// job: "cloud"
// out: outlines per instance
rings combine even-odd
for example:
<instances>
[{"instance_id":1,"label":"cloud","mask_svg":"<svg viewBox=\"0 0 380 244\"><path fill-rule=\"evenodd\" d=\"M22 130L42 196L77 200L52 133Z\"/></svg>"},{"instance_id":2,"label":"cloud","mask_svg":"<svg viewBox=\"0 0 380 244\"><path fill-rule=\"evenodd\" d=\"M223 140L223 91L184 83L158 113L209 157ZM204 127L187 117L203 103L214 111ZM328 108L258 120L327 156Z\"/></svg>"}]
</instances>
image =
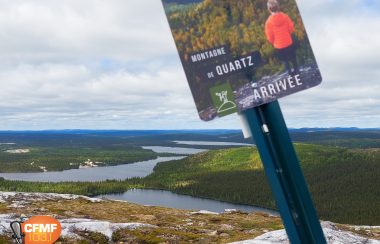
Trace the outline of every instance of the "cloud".
<instances>
[{"instance_id":1,"label":"cloud","mask_svg":"<svg viewBox=\"0 0 380 244\"><path fill-rule=\"evenodd\" d=\"M27 66L23 65L13 70L0 73L0 79L5 81L3 87L0 91L1 100L0 107L5 108L0 110L1 117L5 120L9 116L19 115L21 119L27 116L30 120L46 114L45 118L51 119L65 117L80 119L84 117L100 116L113 117L117 118L121 116L134 118L142 117L149 120L165 114L176 116L193 111L194 107L186 82L178 82L178 76L185 80L182 70L162 70L150 73L144 73L132 74L122 70L99 75L84 66L62 65L44 65L39 66Z\"/></svg>"},{"instance_id":2,"label":"cloud","mask_svg":"<svg viewBox=\"0 0 380 244\"><path fill-rule=\"evenodd\" d=\"M97 0L37 1L1 1L0 25L2 26L0 50L4 59L14 59L18 61L21 57L23 62L34 62L75 61L75 57L82 60L105 57L127 61L133 61L166 55L175 45L163 38L163 34L169 35L169 29L163 13L160 1L150 0L148 4L135 0L124 1L120 0L105 1Z\"/></svg>"},{"instance_id":3,"label":"cloud","mask_svg":"<svg viewBox=\"0 0 380 244\"><path fill-rule=\"evenodd\" d=\"M300 6L304 17L304 21L314 48L322 65L327 64L334 64L335 70L344 70L348 66L352 66L352 68L365 68L372 71L380 63L376 50L380 47L380 43L376 40L380 37L380 33L373 31L380 25L380 11L376 11L372 8L363 6L363 1L347 1L343 4L340 2L323 0L325 1L301 1ZM339 72L339 77L346 79L354 78L351 76L343 76ZM380 3L377 4L380 9Z\"/></svg>"},{"instance_id":4,"label":"cloud","mask_svg":"<svg viewBox=\"0 0 380 244\"><path fill-rule=\"evenodd\" d=\"M14 1L0 1L0 53L0 80L1 84L0 95L0 129L43 129L88 128L126 129L235 128L239 127L236 115L206 123L199 120L175 47L160 0L114 0L110 1L94 0L18 0ZM299 0L299 6L324 78L323 84L319 87L280 100L289 127L324 126L347 126L378 127L380 111L378 91L380 87L380 58L380 32L376 31L380 25L380 4L376 1L351 0L343 3L331 0L311 1Z\"/></svg>"},{"instance_id":5,"label":"cloud","mask_svg":"<svg viewBox=\"0 0 380 244\"><path fill-rule=\"evenodd\" d=\"M378 57L380 53L379 32L375 31L380 25L380 3L371 1L360 1L356 0L341 2L328 0L320 1L299 1L299 6L303 16L313 48L321 69L324 80L321 86L289 97L282 100L285 115L290 125L294 127L313 126L347 126L370 127L379 127L378 122L380 112L378 91L380 87L380 71L375 67L380 67L380 61Z\"/></svg>"}]
</instances>

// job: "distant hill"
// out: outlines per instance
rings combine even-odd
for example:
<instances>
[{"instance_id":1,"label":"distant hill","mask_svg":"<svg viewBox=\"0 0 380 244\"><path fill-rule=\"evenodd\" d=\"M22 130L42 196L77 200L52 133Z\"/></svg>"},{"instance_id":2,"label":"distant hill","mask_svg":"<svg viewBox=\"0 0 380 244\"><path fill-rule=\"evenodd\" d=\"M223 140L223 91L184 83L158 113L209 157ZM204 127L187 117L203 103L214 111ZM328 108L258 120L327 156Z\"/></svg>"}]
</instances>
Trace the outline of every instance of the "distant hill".
<instances>
[{"instance_id":1,"label":"distant hill","mask_svg":"<svg viewBox=\"0 0 380 244\"><path fill-rule=\"evenodd\" d=\"M56 130L34 131L0 131L0 143L16 143L20 145L31 146L83 146L87 145L106 146L111 144L144 146L179 146L173 141L215 141L226 142L253 143L253 139L244 139L241 130L233 129L199 130L195 129L193 130ZM380 128L354 128L335 127L333 128L290 128L289 131L294 142L310 143L353 148L380 148ZM212 149L218 147L208 147L202 146L203 149ZM181 145L181 147L195 147L190 145Z\"/></svg>"},{"instance_id":2,"label":"distant hill","mask_svg":"<svg viewBox=\"0 0 380 244\"><path fill-rule=\"evenodd\" d=\"M380 128L366 128L348 127L340 127L322 128L316 128L310 127L312 128L290 128L289 130L292 132L310 132L335 131L380 131Z\"/></svg>"},{"instance_id":3,"label":"distant hill","mask_svg":"<svg viewBox=\"0 0 380 244\"><path fill-rule=\"evenodd\" d=\"M6 135L13 134L17 135L24 134L28 135L33 134L39 134L44 135L51 134L49 135L60 134L87 135L89 134L106 135L112 135L135 136L155 135L176 134L195 134L212 135L216 135L232 133L237 133L241 130L231 129L216 129L204 130L200 129L188 130L90 130L74 129L72 130L31 130L9 131L1 131L0 129L0 134Z\"/></svg>"}]
</instances>

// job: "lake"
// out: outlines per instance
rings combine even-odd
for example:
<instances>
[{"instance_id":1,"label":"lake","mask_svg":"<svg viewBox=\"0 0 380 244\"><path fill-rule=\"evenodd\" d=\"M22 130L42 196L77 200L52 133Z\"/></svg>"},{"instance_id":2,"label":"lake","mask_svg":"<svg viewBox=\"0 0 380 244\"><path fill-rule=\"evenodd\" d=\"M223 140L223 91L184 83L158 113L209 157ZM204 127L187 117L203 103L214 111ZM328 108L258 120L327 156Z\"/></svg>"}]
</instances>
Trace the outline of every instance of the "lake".
<instances>
[{"instance_id":1,"label":"lake","mask_svg":"<svg viewBox=\"0 0 380 244\"><path fill-rule=\"evenodd\" d=\"M144 177L153 172L153 169L157 163L175 160L183 159L185 156L174 156L170 157L159 157L156 159L127 164L119 165L115 166L99 167L76 169L67 170L59 172L48 172L26 173L0 173L0 177L10 180L15 180L37 182L65 182L69 181L82 182L90 182L110 180L123 180L127 178L140 177ZM153 147L143 147L143 148L152 150L158 153L169 153L185 155L190 155L205 151L204 149L185 148L152 146Z\"/></svg>"},{"instance_id":2,"label":"lake","mask_svg":"<svg viewBox=\"0 0 380 244\"><path fill-rule=\"evenodd\" d=\"M169 153L176 154L187 155L194 154L202 152L207 151L206 149L185 148L179 147L171 147L153 146L143 146L143 149L146 149L151 150L157 153Z\"/></svg>"},{"instance_id":3,"label":"lake","mask_svg":"<svg viewBox=\"0 0 380 244\"><path fill-rule=\"evenodd\" d=\"M133 163L115 166L87 168L85 169L75 169L58 172L24 173L0 173L0 177L11 180L16 180L38 182L64 182L68 181L85 182L89 182L111 180L121 180L134 177L144 177L152 173L157 163L182 159L186 156L173 156L171 157L159 157L156 159ZM121 194L109 194L98 196L114 200L122 200L139 204L174 208L190 210L206 210L214 212L224 212L225 209L234 209L246 212L262 212L278 216L277 212L263 208L246 205L235 204L200 198L177 194L168 191L145 189L134 189ZM158 153L170 153L184 155L190 155L208 150L201 149L172 147L147 146L142 148L153 150ZM203 142L203 143L187 141L182 143L188 145L194 145L192 143L199 145L237 145L234 143L226 144L226 142Z\"/></svg>"},{"instance_id":4,"label":"lake","mask_svg":"<svg viewBox=\"0 0 380 244\"><path fill-rule=\"evenodd\" d=\"M174 208L188 210L205 210L219 213L223 212L227 209L235 209L244 212L262 212L277 216L279 216L277 212L263 208L246 205L235 204L213 200L177 194L168 191L147 189L134 189L121 194L109 194L97 196L99 198L105 198L115 200L121 200L143 205L157 206Z\"/></svg>"},{"instance_id":5,"label":"lake","mask_svg":"<svg viewBox=\"0 0 380 244\"><path fill-rule=\"evenodd\" d=\"M255 146L252 144L245 143L227 142L226 142L208 141L172 141L179 145L191 145L198 146L196 145L205 146Z\"/></svg>"}]
</instances>

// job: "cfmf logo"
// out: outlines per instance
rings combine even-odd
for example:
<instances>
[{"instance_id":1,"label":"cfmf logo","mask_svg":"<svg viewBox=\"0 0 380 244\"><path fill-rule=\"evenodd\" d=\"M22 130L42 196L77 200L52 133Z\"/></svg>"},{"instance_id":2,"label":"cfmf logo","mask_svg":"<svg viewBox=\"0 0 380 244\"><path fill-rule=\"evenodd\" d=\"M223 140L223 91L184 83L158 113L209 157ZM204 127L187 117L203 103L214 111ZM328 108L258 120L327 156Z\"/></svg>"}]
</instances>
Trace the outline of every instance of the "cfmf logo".
<instances>
[{"instance_id":1,"label":"cfmf logo","mask_svg":"<svg viewBox=\"0 0 380 244\"><path fill-rule=\"evenodd\" d=\"M29 218L26 222L20 221L15 221L11 223L11 228L14 233L12 237L19 243L32 244L52 244L59 239L61 232L61 224L55 219L49 216L36 216Z\"/></svg>"}]
</instances>

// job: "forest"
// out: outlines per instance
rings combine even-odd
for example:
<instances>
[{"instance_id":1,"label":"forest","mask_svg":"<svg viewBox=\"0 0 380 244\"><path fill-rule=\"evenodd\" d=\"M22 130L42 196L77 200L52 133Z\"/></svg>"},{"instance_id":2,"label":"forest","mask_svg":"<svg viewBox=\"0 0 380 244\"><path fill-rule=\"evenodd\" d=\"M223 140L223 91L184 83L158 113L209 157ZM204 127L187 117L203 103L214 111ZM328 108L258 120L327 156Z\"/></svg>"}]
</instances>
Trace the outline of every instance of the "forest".
<instances>
[{"instance_id":1,"label":"forest","mask_svg":"<svg viewBox=\"0 0 380 244\"><path fill-rule=\"evenodd\" d=\"M380 187L380 170L379 166L380 158L380 149L350 149L303 144L297 144L296 149L307 181L319 214L322 219L342 223L380 225ZM158 164L153 174L144 179L146 186L150 187L167 189L179 193L233 202L260 206L275 209L275 204L266 179L258 153L256 149L248 148L217 150L195 155L179 161Z\"/></svg>"},{"instance_id":2,"label":"forest","mask_svg":"<svg viewBox=\"0 0 380 244\"><path fill-rule=\"evenodd\" d=\"M82 164L89 159L93 162L97 162L97 166L106 166L131 163L153 159L159 156L172 156L172 154L166 153L156 153L151 150L142 149L142 146L179 146L173 141L182 139L193 140L216 141L243 141L240 133L234 134L231 139L227 134L226 139L219 139L219 133L228 133L228 131L220 131L200 132L173 131L169 132L161 131L127 132L129 131L111 131L107 132L97 131L65 132L66 131L43 132L0 132L0 173L27 172L42 172L44 169L48 171L59 171L72 169L76 169ZM198 148L211 149L225 148L230 146L198 146ZM9 150L16 150L19 149L25 149L30 152L25 153L10 153ZM190 145L181 145L181 147L194 147Z\"/></svg>"},{"instance_id":3,"label":"forest","mask_svg":"<svg viewBox=\"0 0 380 244\"><path fill-rule=\"evenodd\" d=\"M140 147L114 147L108 148L86 147L65 147L61 148L57 147L39 147L27 148L31 151L27 153L9 153L0 145L0 173L23 172L42 172L44 169L48 171L60 171L72 169L78 169L81 164L88 160L95 163L98 167L132 163L156 158L159 155L150 150L145 150Z\"/></svg>"},{"instance_id":4,"label":"forest","mask_svg":"<svg viewBox=\"0 0 380 244\"><path fill-rule=\"evenodd\" d=\"M177 144L177 140L198 141L211 141L249 143L254 143L252 139L245 140L239 130L216 130L214 131L142 131L138 132L122 131L89 131L67 132L63 131L47 132L0 132L0 172L39 172L44 171L39 167L45 167L49 171L59 171L78 168L80 164L90 159L94 162L103 162L99 166L131 163L155 158L159 156L172 156L168 154L156 153L150 150L144 150L141 146L158 146L195 148L191 145ZM304 131L297 130L289 131L294 142L310 143L336 147L367 149L365 148L380 148L380 130L324 131L311 128ZM238 146L228 146L198 145L197 148L204 149L216 149L229 148ZM5 151L16 149L29 149L30 153L18 154L12 154Z\"/></svg>"},{"instance_id":5,"label":"forest","mask_svg":"<svg viewBox=\"0 0 380 244\"><path fill-rule=\"evenodd\" d=\"M46 183L11 181L0 179L0 191L46 192L69 193L93 196L109 193L122 193L133 188L144 188L165 189L178 193L236 203L253 205L275 209L275 205L257 150L251 147L220 149L194 155L182 160L160 163L154 168L154 173L144 178L136 178L120 181L115 181L71 183ZM380 187L380 166L380 149L354 149L308 144L296 144L296 149L318 212L322 219L339 223L361 225L380 225Z\"/></svg>"},{"instance_id":6,"label":"forest","mask_svg":"<svg viewBox=\"0 0 380 244\"><path fill-rule=\"evenodd\" d=\"M17 132L0 132L0 173L21 172L42 172L44 169L50 171L59 171L71 169L77 169L82 164L89 159L93 162L98 162L97 166L102 166L131 163L155 158L159 155L150 150L145 150L138 146L132 143L128 136L114 136L110 134L103 134L99 132L94 134L78 133L67 133L60 131L48 133L40 132L19 133ZM25 149L29 151L25 153L9 153L18 149Z\"/></svg>"}]
</instances>

